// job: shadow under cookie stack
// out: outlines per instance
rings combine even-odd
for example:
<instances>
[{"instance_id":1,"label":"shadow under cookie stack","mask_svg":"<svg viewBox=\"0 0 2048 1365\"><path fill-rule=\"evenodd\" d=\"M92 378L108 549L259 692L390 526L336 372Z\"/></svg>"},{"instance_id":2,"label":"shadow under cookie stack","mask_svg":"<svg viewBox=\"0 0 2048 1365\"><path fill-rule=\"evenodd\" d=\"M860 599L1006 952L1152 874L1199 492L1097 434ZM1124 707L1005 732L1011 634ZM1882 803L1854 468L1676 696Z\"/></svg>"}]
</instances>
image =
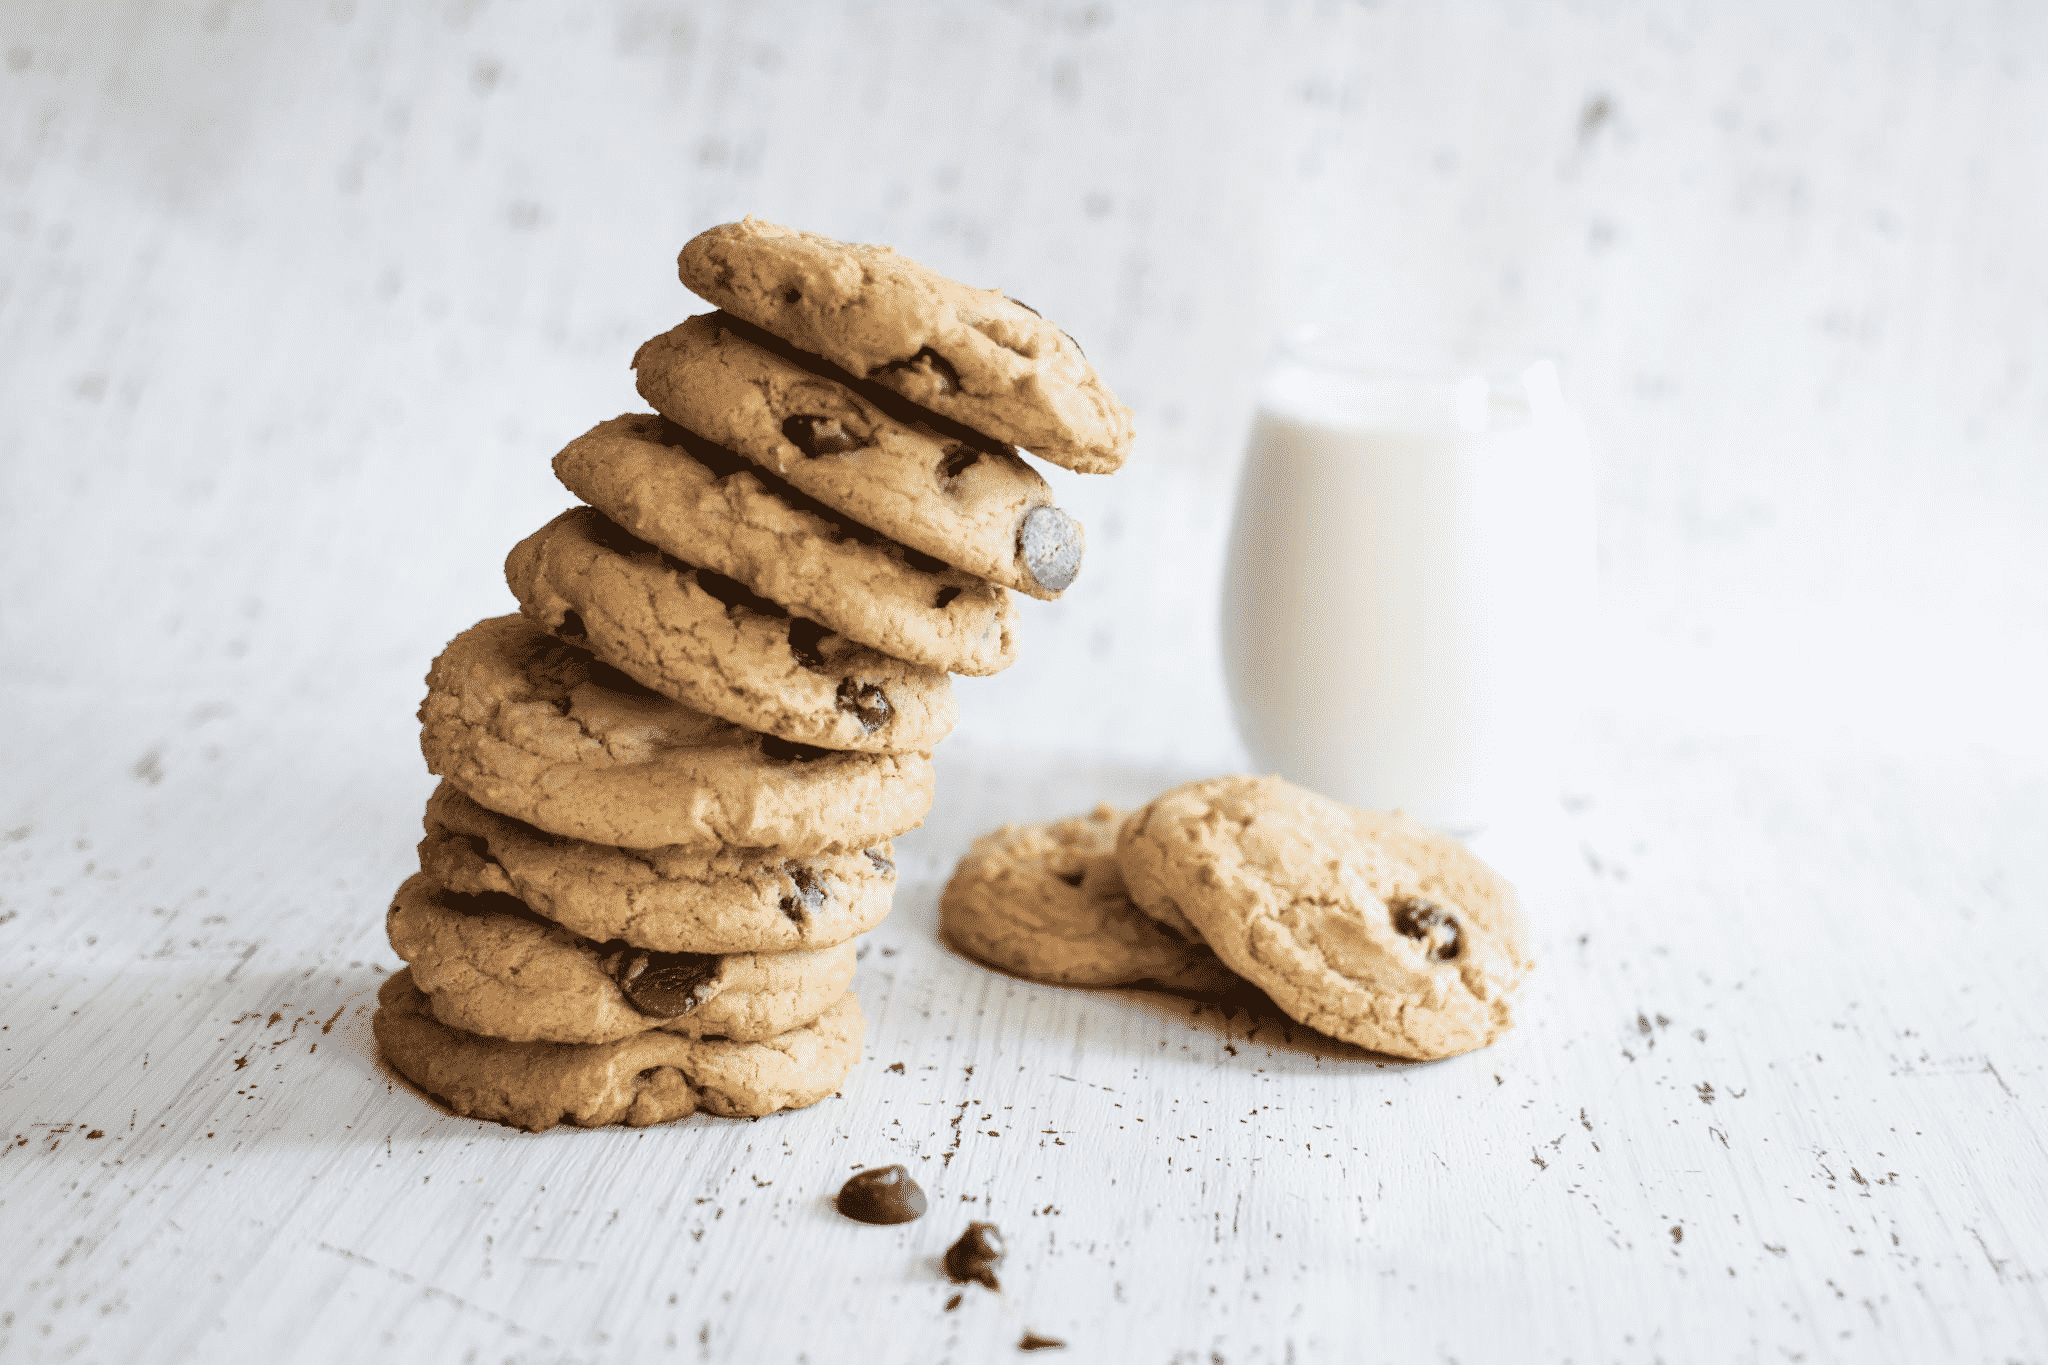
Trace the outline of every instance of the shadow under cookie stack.
<instances>
[{"instance_id":1,"label":"shadow under cookie stack","mask_svg":"<svg viewBox=\"0 0 2048 1365\"><path fill-rule=\"evenodd\" d=\"M919 825L933 798L932 749L955 722L949 674L990 675L1015 661L1015 591L1056 598L1079 572L1083 534L1015 447L1081 472L1114 472L1129 448L1131 421L1067 334L999 291L966 288L881 247L851 245L749 219L701 233L680 254L682 282L718 308L647 342L633 359L640 393L657 411L604 421L555 456L555 473L583 502L518 544L505 567L520 613L482 621L452 641L433 665L420 715L425 760L442 782L428 802L418 872L399 889L386 922L393 948L410 964L382 987L375 1034L389 1064L457 1113L540 1131L558 1123L646 1125L705 1111L745 1117L808 1105L837 1091L862 1052L853 940L887 915L896 882L891 838Z\"/></svg>"}]
</instances>

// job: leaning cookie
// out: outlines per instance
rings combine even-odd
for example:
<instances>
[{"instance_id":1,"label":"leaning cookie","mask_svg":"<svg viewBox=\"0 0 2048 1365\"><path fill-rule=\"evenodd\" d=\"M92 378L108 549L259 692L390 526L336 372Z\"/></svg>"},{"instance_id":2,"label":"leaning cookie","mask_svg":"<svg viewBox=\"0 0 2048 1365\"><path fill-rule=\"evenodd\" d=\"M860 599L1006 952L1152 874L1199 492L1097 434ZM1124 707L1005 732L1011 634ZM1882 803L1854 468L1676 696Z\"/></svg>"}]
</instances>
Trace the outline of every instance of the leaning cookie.
<instances>
[{"instance_id":1,"label":"leaning cookie","mask_svg":"<svg viewBox=\"0 0 2048 1365\"><path fill-rule=\"evenodd\" d=\"M618 941L594 942L548 920L511 895L455 893L416 873L397 891L387 916L387 936L441 1023L469 1032L515 1041L603 1043L656 1029L688 1036L755 1042L810 1022L846 992L855 971L855 944L795 953L710 955L653 952Z\"/></svg>"},{"instance_id":2,"label":"leaning cookie","mask_svg":"<svg viewBox=\"0 0 2048 1365\"><path fill-rule=\"evenodd\" d=\"M430 771L447 778L480 804L555 834L628 848L741 846L800 854L861 849L915 827L931 805L933 777L928 755L847 753L811 748L742 729L660 696L516 615L485 620L451 641L427 674L428 693L420 708L422 750Z\"/></svg>"},{"instance_id":3,"label":"leaning cookie","mask_svg":"<svg viewBox=\"0 0 2048 1365\"><path fill-rule=\"evenodd\" d=\"M883 246L851 244L750 218L701 233L684 246L678 264L681 282L711 303L862 378L875 382L946 418L1082 473L1113 473L1125 460L1132 438L1131 414L1108 390L1071 336L1000 291L962 285Z\"/></svg>"},{"instance_id":4,"label":"leaning cookie","mask_svg":"<svg viewBox=\"0 0 2048 1365\"><path fill-rule=\"evenodd\" d=\"M889 911L896 881L892 846L886 842L855 852L792 857L764 850L664 848L631 851L552 835L478 805L445 780L428 800L419 852L421 871L458 894L508 894L583 937L678 953L784 953L832 947L874 928Z\"/></svg>"},{"instance_id":5,"label":"leaning cookie","mask_svg":"<svg viewBox=\"0 0 2048 1365\"><path fill-rule=\"evenodd\" d=\"M1456 842L1431 835L1403 817L1358 811L1276 778L1223 777L1174 788L1131 817L1120 831L1116 854L1134 903L1167 922L1184 916L1225 964L1266 991L1287 1014L1312 1028L1372 1050L1420 1060L1448 1056L1488 1045L1513 1026L1509 998L1531 965L1512 888Z\"/></svg>"},{"instance_id":6,"label":"leaning cookie","mask_svg":"<svg viewBox=\"0 0 2048 1365\"><path fill-rule=\"evenodd\" d=\"M1006 826L976 840L949 880L940 901L942 931L950 943L984 962L1031 979L1062 985L1107 986L1142 983L1196 993L1224 993L1244 986L1205 946L1190 942L1137 909L1127 897L1113 852L1122 813L1101 804L1091 814L1046 824Z\"/></svg>"},{"instance_id":7,"label":"leaning cookie","mask_svg":"<svg viewBox=\"0 0 2048 1365\"><path fill-rule=\"evenodd\" d=\"M597 426L555 456L554 470L565 485L632 535L688 563L734 579L761 597L895 658L950 672L985 676L1014 663L1016 607L1004 589L897 544L801 493L776 476L657 415L624 415Z\"/></svg>"},{"instance_id":8,"label":"leaning cookie","mask_svg":"<svg viewBox=\"0 0 2048 1365\"><path fill-rule=\"evenodd\" d=\"M514 548L506 561L506 578L525 615L555 635L584 647L653 691L744 727L803 744L842 750L927 753L950 731L958 710L946 673L896 660L796 617L730 579L690 566L628 535L594 508L579 506L559 516Z\"/></svg>"},{"instance_id":9,"label":"leaning cookie","mask_svg":"<svg viewBox=\"0 0 2048 1365\"><path fill-rule=\"evenodd\" d=\"M774 472L804 493L903 544L978 576L1043 599L1056 598L1078 576L1083 550L1082 527L1052 503L1052 492L1042 477L1007 447L984 450L891 415L842 384L804 367L800 352L776 353L746 339L746 334L780 345L756 329L719 312L696 317L642 345L634 360L639 392L660 412L681 426Z\"/></svg>"},{"instance_id":10,"label":"leaning cookie","mask_svg":"<svg viewBox=\"0 0 2048 1365\"><path fill-rule=\"evenodd\" d=\"M725 1116L758 1116L807 1106L835 1093L860 1056L863 1023L857 999L850 992L812 1023L760 1042L704 1041L656 1031L605 1044L510 1042L455 1030L433 1019L427 998L403 969L383 983L372 1025L381 1054L396 1071L460 1116L487 1119L538 1133L565 1121L586 1128L618 1123L639 1127L683 1118L698 1109Z\"/></svg>"}]
</instances>

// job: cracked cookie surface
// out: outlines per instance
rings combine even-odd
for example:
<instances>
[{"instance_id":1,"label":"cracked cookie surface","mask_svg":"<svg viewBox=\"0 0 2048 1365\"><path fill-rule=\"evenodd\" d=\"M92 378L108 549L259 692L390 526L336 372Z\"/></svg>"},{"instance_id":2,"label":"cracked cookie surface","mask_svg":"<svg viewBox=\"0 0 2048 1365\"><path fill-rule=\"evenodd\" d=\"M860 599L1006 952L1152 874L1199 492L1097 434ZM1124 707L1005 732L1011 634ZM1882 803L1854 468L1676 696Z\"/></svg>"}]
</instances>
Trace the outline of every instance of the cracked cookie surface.
<instances>
[{"instance_id":1,"label":"cracked cookie surface","mask_svg":"<svg viewBox=\"0 0 2048 1365\"><path fill-rule=\"evenodd\" d=\"M636 1127L682 1119L700 1108L725 1117L759 1116L812 1104L834 1094L860 1056L864 1025L856 996L849 992L812 1023L757 1043L693 1039L656 1031L604 1044L512 1042L454 1030L434 1019L409 970L400 970L381 986L372 1025L381 1055L403 1077L460 1116L482 1118L539 1133L564 1122L591 1128L617 1123Z\"/></svg>"},{"instance_id":2,"label":"cracked cookie surface","mask_svg":"<svg viewBox=\"0 0 2048 1365\"><path fill-rule=\"evenodd\" d=\"M427 801L419 866L438 883L463 894L507 893L587 939L619 940L658 951L700 953L788 952L831 947L877 926L890 908L896 877L892 846L886 842L855 852L794 857L747 850L676 847L632 850L556 836L478 805L455 786L443 780Z\"/></svg>"},{"instance_id":3,"label":"cracked cookie surface","mask_svg":"<svg viewBox=\"0 0 2048 1365\"><path fill-rule=\"evenodd\" d=\"M849 989L855 969L856 944L796 952L711 955L643 953L620 941L595 942L541 916L511 895L452 893L425 874L415 874L397 891L387 916L387 935L439 1022L464 1031L514 1041L604 1043L656 1029L689 1037L755 1041L786 1032L818 1017Z\"/></svg>"},{"instance_id":4,"label":"cracked cookie surface","mask_svg":"<svg viewBox=\"0 0 2048 1365\"><path fill-rule=\"evenodd\" d=\"M722 313L697 316L644 344L633 359L639 393L670 420L778 475L803 492L895 540L975 575L1040 598L1056 598L1078 575L1083 545L1081 527L1053 504L1052 491L1041 476L1008 447L980 448L895 416L844 384L806 368L799 357L766 350L745 335L774 340Z\"/></svg>"},{"instance_id":5,"label":"cracked cookie surface","mask_svg":"<svg viewBox=\"0 0 2048 1365\"><path fill-rule=\"evenodd\" d=\"M1016 607L1003 588L895 543L803 494L769 472L656 414L629 414L601 423L555 456L554 469L565 486L636 538L688 563L736 580L764 599L892 657L954 673L986 676L1014 663Z\"/></svg>"},{"instance_id":6,"label":"cracked cookie surface","mask_svg":"<svg viewBox=\"0 0 2048 1365\"><path fill-rule=\"evenodd\" d=\"M516 615L484 620L455 638L434 662L420 711L422 751L430 771L451 781L480 804L558 835L629 848L738 846L806 853L862 849L917 826L931 804L933 776L928 755L851 753L809 748L749 731L650 692L619 672Z\"/></svg>"},{"instance_id":7,"label":"cracked cookie surface","mask_svg":"<svg viewBox=\"0 0 2048 1365\"><path fill-rule=\"evenodd\" d=\"M1404 815L1353 809L1276 778L1222 777L1176 787L1131 816L1118 834L1117 857L1134 904L1168 923L1182 917L1233 971L1264 989L1288 1015L1311 1028L1369 1049L1412 1059L1434 1059L1489 1045L1513 1026L1510 998L1532 964L1512 887L1455 840L1428 830Z\"/></svg>"},{"instance_id":8,"label":"cracked cookie surface","mask_svg":"<svg viewBox=\"0 0 2048 1365\"><path fill-rule=\"evenodd\" d=\"M685 563L626 533L590 506L568 510L516 546L506 560L506 578L524 615L560 638L580 646L656 692L743 727L826 749L928 753L950 730L958 711L948 676L941 670L905 663L795 616L728 578Z\"/></svg>"},{"instance_id":9,"label":"cracked cookie surface","mask_svg":"<svg viewBox=\"0 0 2048 1365\"><path fill-rule=\"evenodd\" d=\"M940 900L942 931L950 943L985 962L1024 977L1055 984L1097 986L1149 983L1173 990L1219 994L1244 986L1203 943L1189 941L1130 902L1115 858L1116 838L1124 815L1106 804L1086 815L1049 823L1004 827L977 839L956 867Z\"/></svg>"},{"instance_id":10,"label":"cracked cookie surface","mask_svg":"<svg viewBox=\"0 0 2048 1365\"><path fill-rule=\"evenodd\" d=\"M883 246L847 243L751 218L709 229L686 243L677 262L681 282L706 300L862 378L873 381L934 412L1080 473L1110 473L1124 463L1132 438L1132 415L1109 391L1073 339L1029 307L997 291L969 288Z\"/></svg>"}]
</instances>

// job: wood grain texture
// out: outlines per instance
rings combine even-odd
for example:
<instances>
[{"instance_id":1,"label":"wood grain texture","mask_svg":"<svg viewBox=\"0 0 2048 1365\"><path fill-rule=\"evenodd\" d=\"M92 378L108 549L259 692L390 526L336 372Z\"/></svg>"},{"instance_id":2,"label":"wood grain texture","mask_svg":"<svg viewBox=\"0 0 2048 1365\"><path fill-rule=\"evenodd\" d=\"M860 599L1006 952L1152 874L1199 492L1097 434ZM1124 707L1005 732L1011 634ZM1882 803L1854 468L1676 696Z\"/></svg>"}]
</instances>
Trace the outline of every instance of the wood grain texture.
<instances>
[{"instance_id":1,"label":"wood grain texture","mask_svg":"<svg viewBox=\"0 0 2048 1365\"><path fill-rule=\"evenodd\" d=\"M446 1116L377 1066L366 1028L375 986L396 963L381 940L382 900L406 869L410 811L427 787L392 743L291 750L261 732L141 750L153 716L100 707L97 746L7 754L24 792L0 862L11 967L0 1002L0 1106L6 1111L0 1348L20 1359L484 1359L957 1360L1006 1359L1025 1330L1065 1339L1082 1360L2028 1360L2043 1351L2048 1191L2039 992L2048 855L2022 835L2048 799L2042 776L1987 762L1892 763L1639 732L1612 736L1583 790L1483 849L1521 883L1538 930L1539 967L1507 1043L1421 1067L1372 1057L1268 1018L1134 992L1036 987L956 957L936 941L936 892L944 870L981 828L1143 797L1186 773L1052 755L963 750L945 754L933 822L901 842L906 878L895 914L869 938L857 982L870 1022L867 1060L838 1099L777 1119L532 1136ZM933 1197L933 1213L903 1228L864 1228L833 1213L829 1197L855 1168L904 1161ZM1013 1246L1000 1297L973 1289L954 1312L936 1258L972 1217L997 1221Z\"/></svg>"}]
</instances>

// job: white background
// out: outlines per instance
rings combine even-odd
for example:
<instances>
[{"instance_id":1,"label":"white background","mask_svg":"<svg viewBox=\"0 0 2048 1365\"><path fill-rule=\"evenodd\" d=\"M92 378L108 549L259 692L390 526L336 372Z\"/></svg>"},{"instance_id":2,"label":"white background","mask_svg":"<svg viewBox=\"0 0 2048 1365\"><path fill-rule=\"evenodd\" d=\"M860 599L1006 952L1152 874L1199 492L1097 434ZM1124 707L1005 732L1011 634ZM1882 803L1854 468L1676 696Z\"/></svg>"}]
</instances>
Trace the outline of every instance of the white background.
<instances>
[{"instance_id":1,"label":"white background","mask_svg":"<svg viewBox=\"0 0 2048 1365\"><path fill-rule=\"evenodd\" d=\"M749 213L903 251L1026 300L1070 329L1138 417L1138 451L1115 479L1048 474L1090 531L1086 572L1061 603L1025 603L1023 662L995 680L966 680L933 826L912 838L888 967L863 964L871 1059L826 1123L854 1156L941 1154L954 1104L1064 1105L1034 1069L985 1092L960 1073L1015 1054L1096 1088L1136 1084L1154 1119L1200 1095L1269 1108L1259 1138L1311 1144L1332 1123L1370 1157L1338 1185L1214 1128L1202 1188L1100 1183L1153 1162L1102 1099L1037 1125L1087 1134L1085 1177L1051 1148L940 1163L957 1189L1014 1211L1035 1179L1069 1180L1067 1238L1025 1257L1009 1302L1087 1359L2046 1359L2043 1033L2048 611L2048 10L2029 4L333 4L0 5L0 825L1 1115L25 1140L2 1157L0 1343L38 1359L351 1355L362 1342L410 1343L419 1358L624 1358L669 1344L728 1359L975 1358L1015 1340L1008 1317L959 1328L930 1264L957 1218L858 1243L814 1206L847 1164L787 1118L767 1223L728 1213L732 1242L688 1238L690 1200L764 1180L756 1127L529 1138L441 1118L379 1076L362 1043L386 894L404 872L424 791L411 720L426 662L455 630L505 609L504 551L568 502L546 462L570 436L637 403L626 364L638 342L700 308L674 280L673 254L692 232ZM1275 331L1308 319L1400 331L1468 327L1561 346L1598 450L1603 601L1594 716L1558 810L1487 851L1524 885L1544 962L1514 1041L1465 1063L1401 1071L1393 1104L1353 1056L1283 1048L1246 1072L1249 1037L1123 993L1056 992L995 978L931 941L934 882L977 830L1242 765L1218 673L1214 593L1253 382ZM336 1038L262 1104L239 1087L237 1015L344 1009ZM1357 1225L1301 1259L1219 1226L1263 1189L1259 1238L1312 1238L1362 1186ZM560 1247L586 1210L625 1208L631 1235ZM118 1111L165 1116L93 1147L68 1132ZM915 1105L884 1089L898 1058L940 1077ZM761 1269L779 1255L811 1267L796 1295ZM658 1168L675 1213L619 1174Z\"/></svg>"}]
</instances>

